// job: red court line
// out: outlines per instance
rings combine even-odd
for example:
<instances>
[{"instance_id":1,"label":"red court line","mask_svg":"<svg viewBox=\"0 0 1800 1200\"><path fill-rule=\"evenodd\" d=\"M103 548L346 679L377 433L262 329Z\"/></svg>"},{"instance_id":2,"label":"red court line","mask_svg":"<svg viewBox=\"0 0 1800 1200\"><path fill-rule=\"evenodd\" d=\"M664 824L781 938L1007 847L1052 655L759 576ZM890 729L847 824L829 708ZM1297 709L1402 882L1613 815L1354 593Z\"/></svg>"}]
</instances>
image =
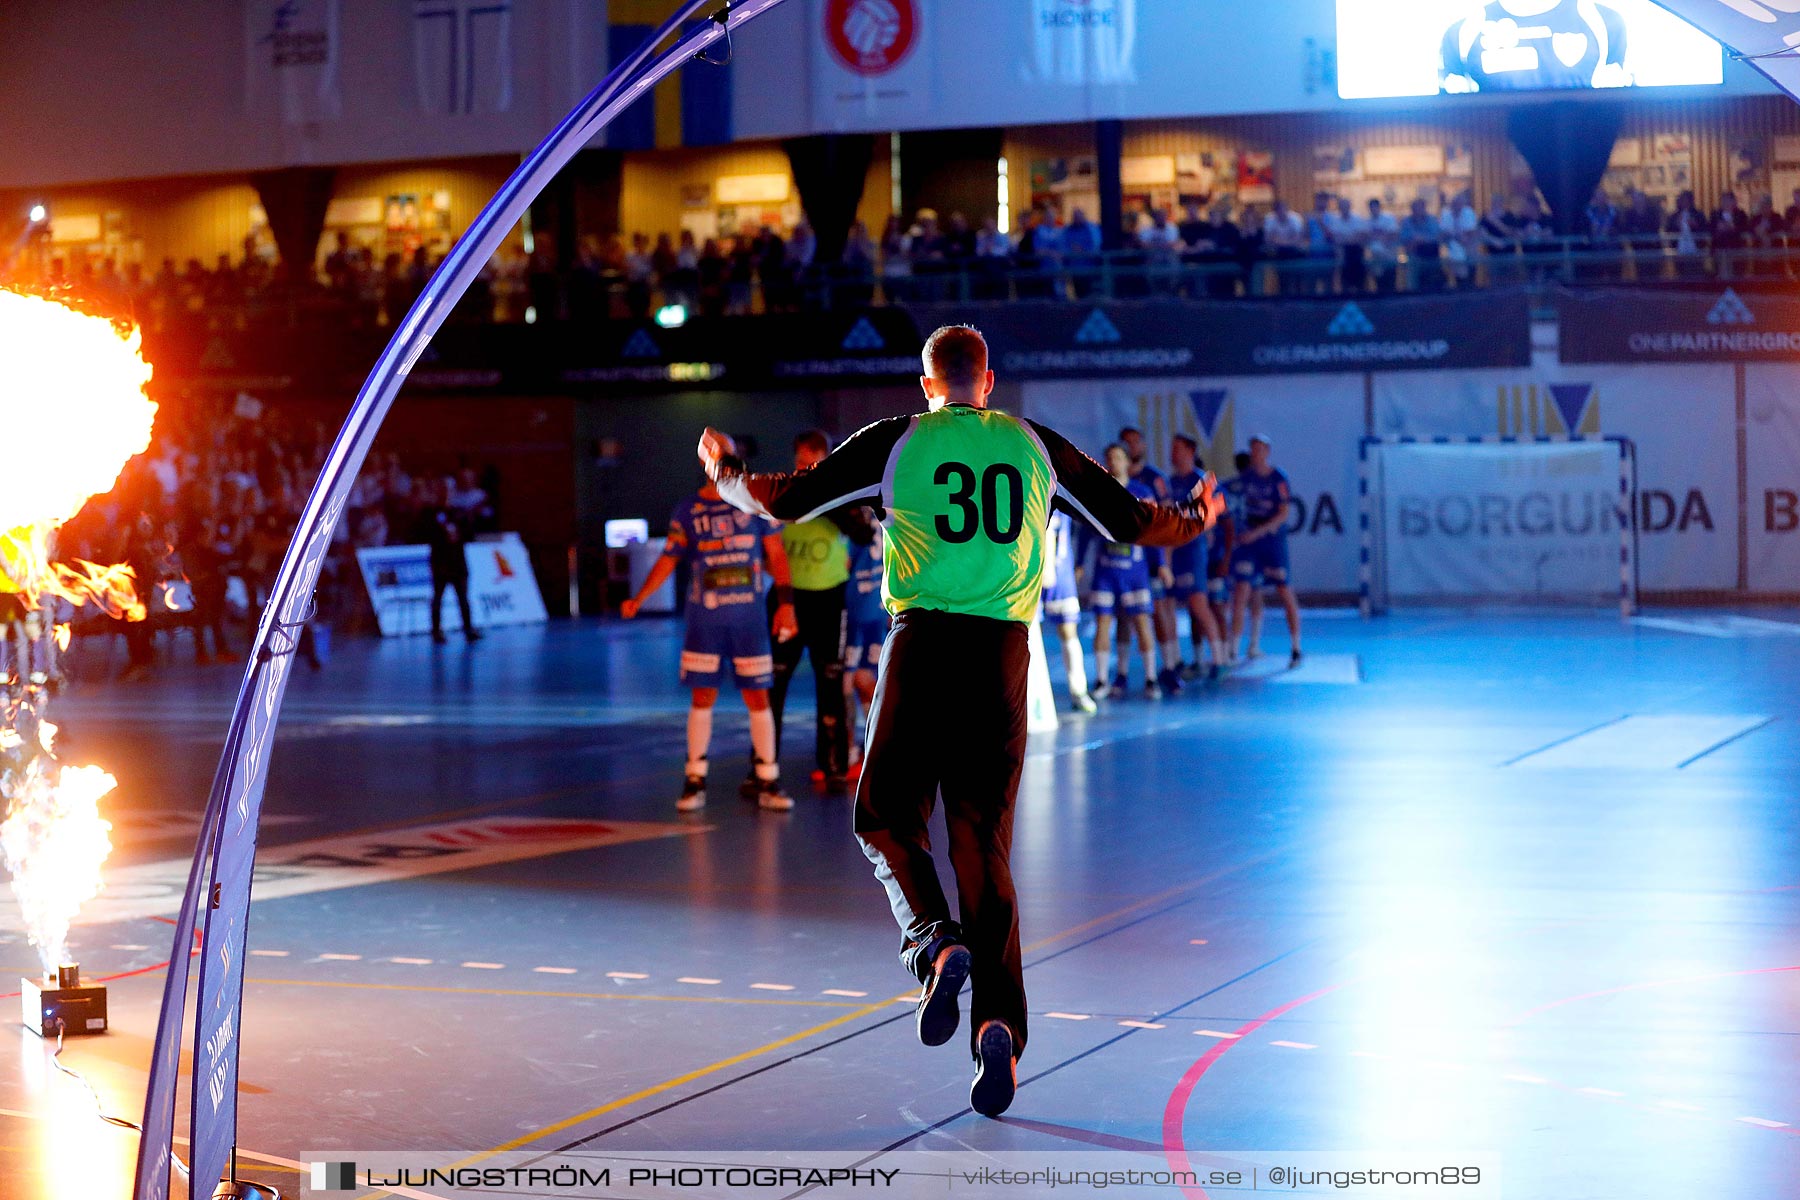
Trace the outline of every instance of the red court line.
<instances>
[{"instance_id":1,"label":"red court line","mask_svg":"<svg viewBox=\"0 0 1800 1200\"><path fill-rule=\"evenodd\" d=\"M1342 988L1346 984L1338 983L1286 1002L1251 1020L1234 1031L1239 1036L1220 1040L1189 1068L1173 1090L1165 1107L1163 1126L1164 1154L1172 1172L1192 1172L1183 1137L1185 1111L1192 1094L1201 1079L1221 1057L1250 1034L1290 1011ZM1192 1200L1209 1200L1204 1189L1182 1187L1183 1192Z\"/></svg>"},{"instance_id":2,"label":"red court line","mask_svg":"<svg viewBox=\"0 0 1800 1200\"><path fill-rule=\"evenodd\" d=\"M93 978L88 982L103 983L156 972L169 967L171 959L150 966ZM190 953L190 958L201 953L201 945L202 931L197 928L194 932L195 945ZM152 916L148 919L171 925L178 924L175 920L159 916ZM0 999L18 998L23 993L15 992L0 994Z\"/></svg>"}]
</instances>

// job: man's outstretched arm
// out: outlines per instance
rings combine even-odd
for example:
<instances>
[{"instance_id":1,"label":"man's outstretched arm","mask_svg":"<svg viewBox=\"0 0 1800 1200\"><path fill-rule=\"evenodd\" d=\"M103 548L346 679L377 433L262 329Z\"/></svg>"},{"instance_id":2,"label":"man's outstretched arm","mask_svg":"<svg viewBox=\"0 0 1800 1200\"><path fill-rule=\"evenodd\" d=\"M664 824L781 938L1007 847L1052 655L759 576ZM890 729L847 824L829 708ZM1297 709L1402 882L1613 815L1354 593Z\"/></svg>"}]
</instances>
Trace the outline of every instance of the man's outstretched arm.
<instances>
[{"instance_id":1,"label":"man's outstretched arm","mask_svg":"<svg viewBox=\"0 0 1800 1200\"><path fill-rule=\"evenodd\" d=\"M1202 535L1214 522L1225 506L1209 471L1191 494L1165 506L1135 497L1098 464L1056 432L1034 421L1025 421L1042 443L1056 478L1056 499L1109 541L1168 547L1183 545Z\"/></svg>"},{"instance_id":2,"label":"man's outstretched arm","mask_svg":"<svg viewBox=\"0 0 1800 1200\"><path fill-rule=\"evenodd\" d=\"M749 473L743 461L733 453L729 439L709 427L702 436L699 448L701 461L723 498L737 508L785 522L799 522L852 503L880 503L883 479L891 452L910 426L912 417L898 417L876 422L856 433L814 467L793 473Z\"/></svg>"}]
</instances>

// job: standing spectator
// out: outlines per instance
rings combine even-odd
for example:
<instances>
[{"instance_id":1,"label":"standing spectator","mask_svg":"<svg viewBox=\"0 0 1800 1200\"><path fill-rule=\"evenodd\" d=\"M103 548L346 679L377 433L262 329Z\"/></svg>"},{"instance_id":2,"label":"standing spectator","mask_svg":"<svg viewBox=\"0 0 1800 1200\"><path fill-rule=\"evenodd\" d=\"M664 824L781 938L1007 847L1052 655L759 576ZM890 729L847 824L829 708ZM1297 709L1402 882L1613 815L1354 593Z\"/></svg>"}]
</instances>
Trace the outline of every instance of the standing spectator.
<instances>
[{"instance_id":1,"label":"standing spectator","mask_svg":"<svg viewBox=\"0 0 1800 1200\"><path fill-rule=\"evenodd\" d=\"M743 315L751 312L753 305L753 284L756 273L756 259L750 238L741 235L734 238L727 276L728 283L726 311L727 315Z\"/></svg>"},{"instance_id":2,"label":"standing spectator","mask_svg":"<svg viewBox=\"0 0 1800 1200\"><path fill-rule=\"evenodd\" d=\"M1442 229L1440 221L1431 215L1423 198L1416 198L1411 202L1409 214L1400 225L1399 237L1407 252L1412 290L1434 292L1443 290L1445 282L1442 260Z\"/></svg>"},{"instance_id":3,"label":"standing spectator","mask_svg":"<svg viewBox=\"0 0 1800 1200\"><path fill-rule=\"evenodd\" d=\"M1138 239L1145 252L1147 267L1154 291L1165 294L1173 292L1181 239L1179 231L1170 220L1167 208L1155 208L1151 211L1149 223L1139 229Z\"/></svg>"},{"instance_id":4,"label":"standing spectator","mask_svg":"<svg viewBox=\"0 0 1800 1200\"><path fill-rule=\"evenodd\" d=\"M1767 273L1767 266L1776 260L1771 252L1783 243L1783 225L1780 216L1775 212L1771 195L1765 194L1759 197L1749 216L1748 240L1753 253L1746 265L1746 274L1751 277Z\"/></svg>"},{"instance_id":5,"label":"standing spectator","mask_svg":"<svg viewBox=\"0 0 1800 1200\"><path fill-rule=\"evenodd\" d=\"M785 241L771 226L765 225L759 229L752 247L757 276L761 284L765 311L779 311L789 307L789 276Z\"/></svg>"},{"instance_id":6,"label":"standing spectator","mask_svg":"<svg viewBox=\"0 0 1800 1200\"><path fill-rule=\"evenodd\" d=\"M1480 242L1480 219L1472 203L1471 193L1466 189L1457 193L1451 204L1439 214L1445 255L1451 275L1459 288L1469 287L1472 282L1472 270Z\"/></svg>"},{"instance_id":7,"label":"standing spectator","mask_svg":"<svg viewBox=\"0 0 1800 1200\"><path fill-rule=\"evenodd\" d=\"M1377 291L1384 294L1394 292L1396 284L1398 253L1401 235L1398 220L1390 213L1385 211L1379 198L1371 198L1368 202L1368 229L1366 247L1366 259Z\"/></svg>"},{"instance_id":8,"label":"standing spectator","mask_svg":"<svg viewBox=\"0 0 1800 1200\"><path fill-rule=\"evenodd\" d=\"M1335 251L1330 233L1329 222L1332 215L1330 193L1316 192L1314 199L1314 210L1305 218L1307 270L1305 292L1330 291L1335 257Z\"/></svg>"},{"instance_id":9,"label":"standing spectator","mask_svg":"<svg viewBox=\"0 0 1800 1200\"><path fill-rule=\"evenodd\" d=\"M1072 210L1070 221L1063 233L1065 260L1074 295L1079 298L1091 295L1098 287L1101 268L1100 252L1102 243L1101 232L1098 226L1090 222L1082 209L1078 207Z\"/></svg>"},{"instance_id":10,"label":"standing spectator","mask_svg":"<svg viewBox=\"0 0 1800 1200\"><path fill-rule=\"evenodd\" d=\"M949 219L948 228L945 236L946 246L946 257L955 262L964 263L975 256L976 250L977 234L970 226L967 218L961 211L953 211Z\"/></svg>"},{"instance_id":11,"label":"standing spectator","mask_svg":"<svg viewBox=\"0 0 1800 1200\"><path fill-rule=\"evenodd\" d=\"M1627 202L1619 217L1618 228L1624 244L1631 252L1634 276L1639 281L1661 278L1661 234L1662 222L1660 214L1647 195L1639 189L1632 188L1627 191Z\"/></svg>"},{"instance_id":12,"label":"standing spectator","mask_svg":"<svg viewBox=\"0 0 1800 1200\"><path fill-rule=\"evenodd\" d=\"M641 320L649 316L654 272L654 267L647 235L636 233L631 236L631 249L624 260L626 311L631 318Z\"/></svg>"},{"instance_id":13,"label":"standing spectator","mask_svg":"<svg viewBox=\"0 0 1800 1200\"><path fill-rule=\"evenodd\" d=\"M810 225L803 217L792 230L786 246L785 272L786 302L789 308L800 308L807 283L812 273L817 249L816 235Z\"/></svg>"},{"instance_id":14,"label":"standing spectator","mask_svg":"<svg viewBox=\"0 0 1800 1200\"><path fill-rule=\"evenodd\" d=\"M482 486L474 467L464 466L458 472L448 496L448 505L464 518L466 528L472 541L476 534L498 532L497 514L488 490Z\"/></svg>"},{"instance_id":15,"label":"standing spectator","mask_svg":"<svg viewBox=\"0 0 1800 1200\"><path fill-rule=\"evenodd\" d=\"M889 215L880 243L882 284L885 299L890 303L904 302L912 299L911 278L912 273L909 241L899 215Z\"/></svg>"},{"instance_id":16,"label":"standing spectator","mask_svg":"<svg viewBox=\"0 0 1800 1200\"><path fill-rule=\"evenodd\" d=\"M730 264L721 251L717 238L707 238L699 255L697 268L699 312L703 315L716 317L724 314L726 308L727 284Z\"/></svg>"},{"instance_id":17,"label":"standing spectator","mask_svg":"<svg viewBox=\"0 0 1800 1200\"><path fill-rule=\"evenodd\" d=\"M465 548L470 538L470 531L464 514L449 504L449 481L427 484L426 504L421 510L419 527L413 541L425 543L429 548L432 594L430 613L432 642L442 645L447 641L441 625L441 605L446 590L454 590L466 644L473 644L483 636L473 625L468 595L468 568Z\"/></svg>"},{"instance_id":18,"label":"standing spectator","mask_svg":"<svg viewBox=\"0 0 1800 1200\"><path fill-rule=\"evenodd\" d=\"M1037 219L1031 228L1032 254L1036 261L1038 273L1043 277L1041 294L1048 297L1063 298L1063 287L1060 281L1066 242L1066 232L1054 207L1045 204L1038 212Z\"/></svg>"},{"instance_id":19,"label":"standing spectator","mask_svg":"<svg viewBox=\"0 0 1800 1200\"><path fill-rule=\"evenodd\" d=\"M1516 261L1518 254L1518 244L1515 219L1507 208L1504 197L1497 192L1490 196L1489 209L1478 225L1482 247L1489 260L1488 275L1490 284L1502 285L1517 282L1522 276Z\"/></svg>"},{"instance_id":20,"label":"standing spectator","mask_svg":"<svg viewBox=\"0 0 1800 1200\"><path fill-rule=\"evenodd\" d=\"M1707 232L1706 218L1697 208L1692 190L1685 190L1678 195L1675 208L1665 225L1665 232L1673 236L1676 275L1682 278L1694 278L1703 274L1703 266L1700 256L1699 237Z\"/></svg>"},{"instance_id":21,"label":"standing spectator","mask_svg":"<svg viewBox=\"0 0 1800 1200\"><path fill-rule=\"evenodd\" d=\"M832 298L832 305L866 306L872 303L877 250L864 223L859 220L851 224L840 260L838 294Z\"/></svg>"},{"instance_id":22,"label":"standing spectator","mask_svg":"<svg viewBox=\"0 0 1800 1200\"><path fill-rule=\"evenodd\" d=\"M1619 211L1603 188L1596 190L1583 216L1584 232L1583 250L1587 255L1605 257L1593 259L1575 270L1575 278L1605 281L1619 278L1619 266L1616 260L1619 243Z\"/></svg>"},{"instance_id":23,"label":"standing spectator","mask_svg":"<svg viewBox=\"0 0 1800 1200\"><path fill-rule=\"evenodd\" d=\"M1717 274L1723 279L1742 273L1742 251L1748 240L1749 230L1749 217L1739 206L1734 191L1727 190L1721 194L1720 207L1712 215L1709 226Z\"/></svg>"},{"instance_id":24,"label":"standing spectator","mask_svg":"<svg viewBox=\"0 0 1800 1200\"><path fill-rule=\"evenodd\" d=\"M1000 232L994 219L985 217L975 240L974 278L974 294L977 299L1005 299L1007 292L1007 276L1013 253L1013 243L1008 235Z\"/></svg>"},{"instance_id":25,"label":"standing spectator","mask_svg":"<svg viewBox=\"0 0 1800 1200\"><path fill-rule=\"evenodd\" d=\"M1302 290L1302 282L1294 269L1305 254L1307 237L1304 219L1287 206L1285 200L1276 199L1271 212L1261 222L1261 233L1264 253L1275 262L1278 290L1283 294L1293 294Z\"/></svg>"},{"instance_id":26,"label":"standing spectator","mask_svg":"<svg viewBox=\"0 0 1800 1200\"><path fill-rule=\"evenodd\" d=\"M1339 196L1336 211L1324 218L1326 229L1337 254L1340 290L1357 294L1367 289L1367 274L1366 251L1370 228L1368 220L1356 213L1352 201L1347 197Z\"/></svg>"},{"instance_id":27,"label":"standing spectator","mask_svg":"<svg viewBox=\"0 0 1800 1200\"><path fill-rule=\"evenodd\" d=\"M236 553L233 523L214 513L194 520L182 534L186 572L193 594L193 610L189 620L194 642L195 660L198 665L235 662L224 631L228 578ZM205 638L210 631L214 651L209 656Z\"/></svg>"}]
</instances>

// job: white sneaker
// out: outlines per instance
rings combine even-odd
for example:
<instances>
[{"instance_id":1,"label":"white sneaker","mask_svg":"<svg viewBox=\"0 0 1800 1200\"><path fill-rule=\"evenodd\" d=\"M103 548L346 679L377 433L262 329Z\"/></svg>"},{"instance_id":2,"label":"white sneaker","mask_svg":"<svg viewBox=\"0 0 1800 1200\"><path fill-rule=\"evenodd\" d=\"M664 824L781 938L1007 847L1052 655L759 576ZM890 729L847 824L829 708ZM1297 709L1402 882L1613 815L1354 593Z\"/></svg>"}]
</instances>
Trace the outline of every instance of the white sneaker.
<instances>
[{"instance_id":1,"label":"white sneaker","mask_svg":"<svg viewBox=\"0 0 1800 1200\"><path fill-rule=\"evenodd\" d=\"M778 780L762 781L757 797L758 807L768 811L790 811L794 806L794 801L783 790Z\"/></svg>"},{"instance_id":2,"label":"white sneaker","mask_svg":"<svg viewBox=\"0 0 1800 1200\"><path fill-rule=\"evenodd\" d=\"M706 806L705 777L691 775L686 777L683 791L676 803L676 807L679 812L695 812Z\"/></svg>"}]
</instances>

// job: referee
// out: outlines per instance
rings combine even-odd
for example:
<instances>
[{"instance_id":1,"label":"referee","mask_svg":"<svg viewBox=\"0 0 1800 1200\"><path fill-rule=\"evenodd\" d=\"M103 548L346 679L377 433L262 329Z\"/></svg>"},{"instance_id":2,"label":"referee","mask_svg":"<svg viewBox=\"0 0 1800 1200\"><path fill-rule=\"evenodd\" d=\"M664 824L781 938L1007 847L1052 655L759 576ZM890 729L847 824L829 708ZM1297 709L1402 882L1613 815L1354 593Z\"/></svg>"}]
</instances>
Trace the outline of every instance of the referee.
<instances>
[{"instance_id":1,"label":"referee","mask_svg":"<svg viewBox=\"0 0 1800 1200\"><path fill-rule=\"evenodd\" d=\"M1014 805L1026 746L1027 630L1037 605L1052 505L1085 520L1104 539L1173 547L1195 539L1215 520L1219 506L1209 474L1181 504L1169 508L1138 500L1066 440L1044 426L987 409L994 382L984 339L974 327L955 325L937 329L924 343L922 384L929 411L869 424L811 469L790 474L748 474L723 435L709 428L700 439L700 458L726 500L746 511L794 522L855 502L885 510L884 600L895 621L882 655L854 826L903 932L902 962L922 983L916 1030L926 1046L946 1043L956 1031L960 986L972 975L971 1023L977 1068L969 1102L982 1115L997 1116L1010 1105L1027 1032L1017 900L1009 865ZM962 920L953 919L930 852L926 825L941 790Z\"/></svg>"}]
</instances>

